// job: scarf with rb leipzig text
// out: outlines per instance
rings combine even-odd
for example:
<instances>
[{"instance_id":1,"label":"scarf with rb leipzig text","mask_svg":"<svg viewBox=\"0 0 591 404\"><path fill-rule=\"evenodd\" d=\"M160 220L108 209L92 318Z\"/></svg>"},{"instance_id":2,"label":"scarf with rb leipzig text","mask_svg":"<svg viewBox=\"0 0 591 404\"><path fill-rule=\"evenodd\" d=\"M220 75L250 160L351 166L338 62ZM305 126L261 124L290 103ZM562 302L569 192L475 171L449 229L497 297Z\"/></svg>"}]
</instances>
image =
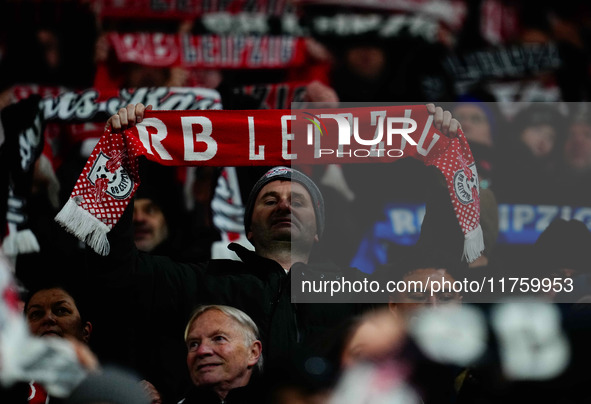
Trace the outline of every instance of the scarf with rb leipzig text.
<instances>
[{"instance_id":1,"label":"scarf with rb leipzig text","mask_svg":"<svg viewBox=\"0 0 591 404\"><path fill-rule=\"evenodd\" d=\"M424 106L406 106L287 110L148 111L140 124L121 132L106 130L87 162L68 200L55 220L101 255L109 254L107 234L119 220L139 185L138 158L142 156L164 165L175 166L227 166L336 164L374 162L391 163L407 157L415 158L427 165L433 165L444 175L457 218L464 235L464 259L472 263L484 249L482 230L480 226L479 185L474 160L462 131L453 139L442 134L432 126L433 118Z\"/></svg>"}]
</instances>

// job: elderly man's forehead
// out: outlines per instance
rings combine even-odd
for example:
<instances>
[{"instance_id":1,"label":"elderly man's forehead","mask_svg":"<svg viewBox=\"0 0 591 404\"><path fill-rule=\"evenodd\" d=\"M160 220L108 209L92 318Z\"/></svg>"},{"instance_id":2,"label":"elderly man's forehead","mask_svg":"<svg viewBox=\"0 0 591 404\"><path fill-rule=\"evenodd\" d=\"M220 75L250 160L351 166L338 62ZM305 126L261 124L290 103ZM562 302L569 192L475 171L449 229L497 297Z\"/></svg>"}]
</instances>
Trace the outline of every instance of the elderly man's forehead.
<instances>
[{"instance_id":1,"label":"elderly man's forehead","mask_svg":"<svg viewBox=\"0 0 591 404\"><path fill-rule=\"evenodd\" d=\"M217 323L225 323L229 322L231 324L240 326L240 323L234 318L230 315L226 313L221 310L214 308L206 310L197 316L194 320L192 326L201 321L207 320L208 321L212 321L212 316L216 316L215 321Z\"/></svg>"}]
</instances>

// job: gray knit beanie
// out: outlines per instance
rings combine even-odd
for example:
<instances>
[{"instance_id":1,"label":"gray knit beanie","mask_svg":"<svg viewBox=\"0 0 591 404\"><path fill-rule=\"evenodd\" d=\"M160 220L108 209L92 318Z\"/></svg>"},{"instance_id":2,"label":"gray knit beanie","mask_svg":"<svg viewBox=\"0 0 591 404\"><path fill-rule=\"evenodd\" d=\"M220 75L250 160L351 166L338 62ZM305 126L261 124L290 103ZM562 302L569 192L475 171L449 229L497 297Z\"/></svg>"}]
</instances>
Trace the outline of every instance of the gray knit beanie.
<instances>
[{"instance_id":1,"label":"gray knit beanie","mask_svg":"<svg viewBox=\"0 0 591 404\"><path fill-rule=\"evenodd\" d=\"M270 182L278 180L294 181L299 183L305 187L310 194L314 208L316 220L318 237L321 238L324 228L325 215L324 206L324 200L320 191L314 182L308 176L297 170L289 167L279 166L271 169L264 174L254 185L250 193L245 208L244 219L245 230L247 234L251 224L254 205L257 197L262 188Z\"/></svg>"}]
</instances>

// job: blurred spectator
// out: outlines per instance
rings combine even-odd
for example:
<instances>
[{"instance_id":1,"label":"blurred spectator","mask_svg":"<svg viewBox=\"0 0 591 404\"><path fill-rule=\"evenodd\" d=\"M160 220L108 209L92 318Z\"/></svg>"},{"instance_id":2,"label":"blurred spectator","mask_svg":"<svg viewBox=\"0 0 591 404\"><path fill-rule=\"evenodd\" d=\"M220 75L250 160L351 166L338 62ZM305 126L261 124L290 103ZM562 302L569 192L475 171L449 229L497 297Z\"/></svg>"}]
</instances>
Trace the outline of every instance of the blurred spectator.
<instances>
[{"instance_id":1,"label":"blurred spectator","mask_svg":"<svg viewBox=\"0 0 591 404\"><path fill-rule=\"evenodd\" d=\"M567 138L564 147L564 161L566 166L574 173L591 173L591 114L588 112L579 111L573 118L569 128ZM589 104L584 104L579 108L589 108Z\"/></svg>"},{"instance_id":2,"label":"blurred spectator","mask_svg":"<svg viewBox=\"0 0 591 404\"><path fill-rule=\"evenodd\" d=\"M3 29L7 32L5 52L0 61L2 76L1 81L10 81L10 84L37 84L78 88L86 88L92 85L94 72L93 47L97 30L94 13L89 3L49 1L45 2L5 2L3 15L12 17L4 19Z\"/></svg>"},{"instance_id":3,"label":"blurred spectator","mask_svg":"<svg viewBox=\"0 0 591 404\"><path fill-rule=\"evenodd\" d=\"M141 386L138 377L132 373L121 368L109 366L104 368L100 373L92 374L79 385L72 393L64 403L68 404L162 404L157 400L152 400Z\"/></svg>"},{"instance_id":4,"label":"blurred spectator","mask_svg":"<svg viewBox=\"0 0 591 404\"><path fill-rule=\"evenodd\" d=\"M215 235L203 226L199 228L201 234L196 234L197 226L201 225L201 219L197 217L191 218L189 213L184 204L182 185L177 177L177 170L172 167L165 167L143 160L140 168L145 175L136 193L133 217L134 242L140 251L148 252L154 255L165 255L183 261L209 258L209 248ZM200 221L196 224L191 220Z\"/></svg>"},{"instance_id":5,"label":"blurred spectator","mask_svg":"<svg viewBox=\"0 0 591 404\"><path fill-rule=\"evenodd\" d=\"M538 125L532 124L532 126L527 127L520 133L520 139L535 157L540 158L545 158L549 156L555 148L557 134L555 130L552 126L545 124Z\"/></svg>"},{"instance_id":6,"label":"blurred spectator","mask_svg":"<svg viewBox=\"0 0 591 404\"><path fill-rule=\"evenodd\" d=\"M555 104L534 103L519 112L509 123L497 149L498 155L504 163L498 167L495 191L500 201L504 202L537 203L556 203L557 197L551 190L557 186L559 157L566 128L564 117Z\"/></svg>"},{"instance_id":7,"label":"blurred spectator","mask_svg":"<svg viewBox=\"0 0 591 404\"><path fill-rule=\"evenodd\" d=\"M357 318L346 332L346 339L341 353L340 364L342 368L348 368L363 361L380 360L392 354L403 346L406 336L405 326L402 320L398 317L393 318L387 310L383 309L378 311L369 313Z\"/></svg>"},{"instance_id":8,"label":"blurred spectator","mask_svg":"<svg viewBox=\"0 0 591 404\"><path fill-rule=\"evenodd\" d=\"M455 366L442 365L432 360L419 349L409 331L413 326L397 315L393 316L386 307L350 320L335 331L336 347L341 347L339 361L341 369L339 383L356 382L348 379L350 374L361 374L369 369L383 370L388 376L382 382L392 383L400 389L410 388L421 398L416 402L431 403L449 403L455 400L454 381L462 369ZM393 401L397 388L385 395ZM369 387L361 385L350 389L364 390ZM402 402L409 403L414 402L409 395ZM358 402L352 398L347 398L347 402ZM335 394L340 395L338 386ZM367 392L371 396L375 392Z\"/></svg>"},{"instance_id":9,"label":"blurred spectator","mask_svg":"<svg viewBox=\"0 0 591 404\"><path fill-rule=\"evenodd\" d=\"M453 116L461 123L463 131L467 139L471 144L475 143L490 147L493 147L496 127L496 119L495 114L491 108L491 104L481 101L475 97L465 96L460 98L460 101L454 107L452 111Z\"/></svg>"},{"instance_id":10,"label":"blurred spectator","mask_svg":"<svg viewBox=\"0 0 591 404\"><path fill-rule=\"evenodd\" d=\"M31 26L23 26L16 33L20 40L19 44L12 41L7 42L5 58L2 60L4 69L6 69L3 80L12 79L12 84L18 83L20 84L33 83L49 85L58 85L64 83L64 78L60 74L60 69L63 63L63 45L57 33L54 29L41 27L35 29Z\"/></svg>"},{"instance_id":11,"label":"blurred spectator","mask_svg":"<svg viewBox=\"0 0 591 404\"><path fill-rule=\"evenodd\" d=\"M121 84L122 89L123 88L154 87L165 87L171 78L171 70L167 68L147 66L133 63L127 63L125 66L125 78ZM178 79L174 78L176 82Z\"/></svg>"},{"instance_id":12,"label":"blurred spectator","mask_svg":"<svg viewBox=\"0 0 591 404\"><path fill-rule=\"evenodd\" d=\"M562 151L562 163L559 172L560 176L560 180L554 192L560 199L561 204L573 206L590 206L591 196L591 189L588 185L591 181L591 117L588 103L573 103L568 106L572 109L569 114L569 122L565 131L566 138Z\"/></svg>"},{"instance_id":13,"label":"blurred spectator","mask_svg":"<svg viewBox=\"0 0 591 404\"><path fill-rule=\"evenodd\" d=\"M294 349L289 359L270 368L265 366L264 381L267 391L268 404L327 404L339 374L340 374L331 361L317 353L303 347Z\"/></svg>"},{"instance_id":14,"label":"blurred spectator","mask_svg":"<svg viewBox=\"0 0 591 404\"><path fill-rule=\"evenodd\" d=\"M407 319L414 314L415 310L429 306L437 307L441 305L462 303L462 294L451 289L451 284L460 279L457 275L453 275L451 269L435 266L421 265L410 270L403 275L400 279L407 285L409 285L407 290L397 292L391 296L389 304L390 311L397 316ZM447 281L451 282L449 285Z\"/></svg>"},{"instance_id":15,"label":"blurred spectator","mask_svg":"<svg viewBox=\"0 0 591 404\"><path fill-rule=\"evenodd\" d=\"M417 38L412 39L387 41L379 38L354 38L331 48L335 56L334 68L331 74L331 83L342 102L401 102L410 103L431 100L435 102L449 101L456 94L451 81L442 66L442 61L449 51L443 45L430 43Z\"/></svg>"},{"instance_id":16,"label":"blurred spectator","mask_svg":"<svg viewBox=\"0 0 591 404\"><path fill-rule=\"evenodd\" d=\"M476 96L466 95L460 97L452 110L453 115L460 123L470 147L475 160L481 187L486 189L492 185L492 181L494 166L495 141L499 124L499 119L495 104L491 102L484 102L493 99L491 95L483 96Z\"/></svg>"},{"instance_id":17,"label":"blurred spectator","mask_svg":"<svg viewBox=\"0 0 591 404\"><path fill-rule=\"evenodd\" d=\"M168 224L161 207L150 198L144 198L140 197L135 199L134 210L134 239L136 246L140 251L151 252L168 238Z\"/></svg>"},{"instance_id":18,"label":"blurred spectator","mask_svg":"<svg viewBox=\"0 0 591 404\"><path fill-rule=\"evenodd\" d=\"M573 219L568 221L560 218L553 221L539 236L532 251L532 267L530 272L532 276L552 278L571 278L575 281L573 293L558 294L553 290L547 293L550 298L573 303L584 295L591 293L591 288L587 280L591 274L591 232L583 222Z\"/></svg>"}]
</instances>

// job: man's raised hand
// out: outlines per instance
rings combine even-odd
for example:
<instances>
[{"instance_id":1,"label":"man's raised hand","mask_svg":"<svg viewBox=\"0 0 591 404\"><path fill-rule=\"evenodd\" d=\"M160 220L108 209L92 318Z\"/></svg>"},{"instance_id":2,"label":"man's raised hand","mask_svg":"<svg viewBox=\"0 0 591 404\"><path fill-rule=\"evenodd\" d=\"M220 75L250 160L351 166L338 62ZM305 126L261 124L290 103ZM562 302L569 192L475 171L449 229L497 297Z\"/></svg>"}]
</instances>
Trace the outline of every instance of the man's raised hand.
<instances>
[{"instance_id":1,"label":"man's raised hand","mask_svg":"<svg viewBox=\"0 0 591 404\"><path fill-rule=\"evenodd\" d=\"M133 126L142 121L144 116L144 112L152 109L152 105L145 106L141 103L136 104L130 104L125 108L121 108L118 113L111 116L107 121L105 126L105 130L110 128L114 130L123 130Z\"/></svg>"}]
</instances>

